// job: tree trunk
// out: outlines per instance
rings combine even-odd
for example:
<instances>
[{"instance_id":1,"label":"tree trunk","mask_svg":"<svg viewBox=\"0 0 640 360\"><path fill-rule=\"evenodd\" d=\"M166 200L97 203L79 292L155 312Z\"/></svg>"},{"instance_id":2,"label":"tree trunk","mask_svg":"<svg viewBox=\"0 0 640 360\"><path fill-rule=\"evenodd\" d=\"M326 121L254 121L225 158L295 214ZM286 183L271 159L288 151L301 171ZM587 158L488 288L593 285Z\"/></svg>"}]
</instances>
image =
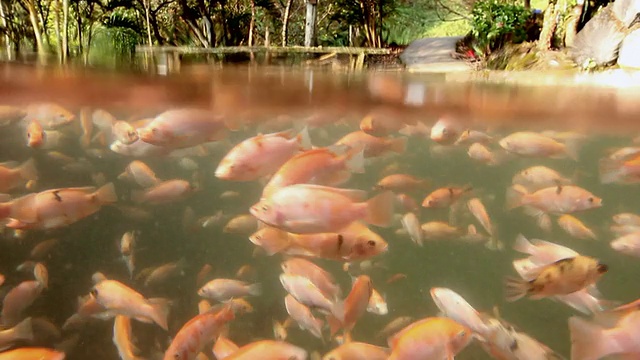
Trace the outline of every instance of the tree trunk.
<instances>
[{"instance_id":1,"label":"tree trunk","mask_svg":"<svg viewBox=\"0 0 640 360\"><path fill-rule=\"evenodd\" d=\"M256 13L255 0L251 0L250 2L251 10L251 17L249 26L248 39L248 45L249 47L253 46L253 35L255 24ZM253 57L253 51L250 56Z\"/></svg>"},{"instance_id":2,"label":"tree trunk","mask_svg":"<svg viewBox=\"0 0 640 360\"><path fill-rule=\"evenodd\" d=\"M288 24L290 15L290 11L292 4L293 0L287 0L282 22L283 22L282 29L282 45L283 47L287 46L288 34Z\"/></svg>"},{"instance_id":3,"label":"tree trunk","mask_svg":"<svg viewBox=\"0 0 640 360\"><path fill-rule=\"evenodd\" d=\"M60 28L59 9L60 9L59 4L59 0L53 0L54 23L54 27L56 38L56 42L59 62L62 63L63 59L62 52L63 54L63 48L61 38Z\"/></svg>"},{"instance_id":4,"label":"tree trunk","mask_svg":"<svg viewBox=\"0 0 640 360\"><path fill-rule=\"evenodd\" d=\"M538 43L538 49L543 51L551 48L553 36L557 25L558 10L555 3L550 2L545 11L544 15L543 24Z\"/></svg>"},{"instance_id":5,"label":"tree trunk","mask_svg":"<svg viewBox=\"0 0 640 360\"><path fill-rule=\"evenodd\" d=\"M5 34L4 38L7 55L7 60L11 61L12 59L13 61L12 50L12 46L10 38L7 32ZM7 26L7 21L5 16L4 7L2 0L0 0L0 15L2 27L3 26L6 30Z\"/></svg>"},{"instance_id":6,"label":"tree trunk","mask_svg":"<svg viewBox=\"0 0 640 360\"><path fill-rule=\"evenodd\" d=\"M316 46L316 29L317 7L317 0L307 0L306 7L305 37L305 41L304 45L307 47Z\"/></svg>"},{"instance_id":7,"label":"tree trunk","mask_svg":"<svg viewBox=\"0 0 640 360\"><path fill-rule=\"evenodd\" d=\"M211 45L209 44L208 44L206 39L196 24L195 24L190 20L185 20L185 21L188 25L194 34L200 42L201 43L203 47L208 47Z\"/></svg>"},{"instance_id":8,"label":"tree trunk","mask_svg":"<svg viewBox=\"0 0 640 360\"><path fill-rule=\"evenodd\" d=\"M576 37L578 24L582 15L583 10L584 6L584 0L578 0L576 4L571 11L569 18L566 23L565 34L565 47L572 47Z\"/></svg>"},{"instance_id":9,"label":"tree trunk","mask_svg":"<svg viewBox=\"0 0 640 360\"><path fill-rule=\"evenodd\" d=\"M62 62L66 64L69 51L68 43L69 37L68 38L69 19L69 0L63 0L63 17L62 40Z\"/></svg>"},{"instance_id":10,"label":"tree trunk","mask_svg":"<svg viewBox=\"0 0 640 360\"><path fill-rule=\"evenodd\" d=\"M145 8L146 24L148 41L148 45L151 46L153 45L152 40L151 32L150 17L150 8L149 10L150 4L150 0L143 0L143 3Z\"/></svg>"},{"instance_id":11,"label":"tree trunk","mask_svg":"<svg viewBox=\"0 0 640 360\"><path fill-rule=\"evenodd\" d=\"M44 61L45 52L40 25L38 21L38 16L34 5L31 1L33 0L25 0L25 4L28 10L29 14L29 18L32 25L36 44L36 50L38 57L39 62L43 63Z\"/></svg>"}]
</instances>

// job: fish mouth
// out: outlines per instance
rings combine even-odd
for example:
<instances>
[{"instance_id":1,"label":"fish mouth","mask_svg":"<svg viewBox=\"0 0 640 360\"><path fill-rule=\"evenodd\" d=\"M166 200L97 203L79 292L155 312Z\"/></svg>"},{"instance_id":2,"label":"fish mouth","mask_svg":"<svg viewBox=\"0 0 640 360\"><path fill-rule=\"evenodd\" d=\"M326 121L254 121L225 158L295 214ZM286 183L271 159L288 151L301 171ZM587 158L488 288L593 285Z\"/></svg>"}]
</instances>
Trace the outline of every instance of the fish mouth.
<instances>
[{"instance_id":1,"label":"fish mouth","mask_svg":"<svg viewBox=\"0 0 640 360\"><path fill-rule=\"evenodd\" d=\"M605 264L600 263L596 266L596 270L599 274L603 274L607 272L608 272L609 266Z\"/></svg>"}]
</instances>

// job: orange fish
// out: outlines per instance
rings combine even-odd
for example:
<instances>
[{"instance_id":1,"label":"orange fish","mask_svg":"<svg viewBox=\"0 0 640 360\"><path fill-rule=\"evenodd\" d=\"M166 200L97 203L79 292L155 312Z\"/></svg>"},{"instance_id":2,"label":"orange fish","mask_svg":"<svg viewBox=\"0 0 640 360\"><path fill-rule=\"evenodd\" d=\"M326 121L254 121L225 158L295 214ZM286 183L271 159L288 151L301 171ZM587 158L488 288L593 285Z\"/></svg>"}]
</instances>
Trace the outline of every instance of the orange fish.
<instances>
[{"instance_id":1,"label":"orange fish","mask_svg":"<svg viewBox=\"0 0 640 360\"><path fill-rule=\"evenodd\" d=\"M8 192L28 182L37 180L38 175L34 160L30 159L21 165L14 168L7 167L0 164L0 193Z\"/></svg>"},{"instance_id":2,"label":"orange fish","mask_svg":"<svg viewBox=\"0 0 640 360\"><path fill-rule=\"evenodd\" d=\"M206 142L220 140L226 135L226 127L222 117L207 110L191 108L169 110L164 112L155 117L149 124L142 128L138 129L138 135L143 142L162 147L174 149L191 147Z\"/></svg>"},{"instance_id":3,"label":"orange fish","mask_svg":"<svg viewBox=\"0 0 640 360\"><path fill-rule=\"evenodd\" d=\"M44 141L45 133L42 127L38 121L32 120L27 127L26 133L27 137L27 145L32 148L38 148L43 145Z\"/></svg>"},{"instance_id":4,"label":"orange fish","mask_svg":"<svg viewBox=\"0 0 640 360\"><path fill-rule=\"evenodd\" d=\"M365 275L361 275L354 280L351 291L344 301L344 318L342 322L342 326L345 334L345 339L348 343L350 339L350 334L358 319L366 312L373 290L373 285L369 276Z\"/></svg>"},{"instance_id":5,"label":"orange fish","mask_svg":"<svg viewBox=\"0 0 640 360\"><path fill-rule=\"evenodd\" d=\"M372 360L386 360L389 355L389 349L360 342L349 342L339 346L324 356L321 360L357 360L361 359Z\"/></svg>"},{"instance_id":6,"label":"orange fish","mask_svg":"<svg viewBox=\"0 0 640 360\"><path fill-rule=\"evenodd\" d=\"M64 360L66 356L64 352L58 351L54 349L38 347L24 347L10 350L0 353L0 360Z\"/></svg>"},{"instance_id":7,"label":"orange fish","mask_svg":"<svg viewBox=\"0 0 640 360\"><path fill-rule=\"evenodd\" d=\"M67 226L95 213L104 205L115 203L118 200L113 183L110 183L96 190L94 187L50 189L36 194L27 195L10 203L18 204L22 207L17 213L9 215L13 217L6 227L17 228L23 228L52 229Z\"/></svg>"},{"instance_id":8,"label":"orange fish","mask_svg":"<svg viewBox=\"0 0 640 360\"><path fill-rule=\"evenodd\" d=\"M399 332L388 339L388 345L392 348L392 352L388 360L438 359L451 359L467 346L471 340L472 331L468 328L448 318L436 317L432 317L414 322Z\"/></svg>"},{"instance_id":9,"label":"orange fish","mask_svg":"<svg viewBox=\"0 0 640 360\"><path fill-rule=\"evenodd\" d=\"M216 359L223 359L228 357L238 351L239 347L229 339L222 335L220 335L215 342L212 351Z\"/></svg>"},{"instance_id":10,"label":"orange fish","mask_svg":"<svg viewBox=\"0 0 640 360\"><path fill-rule=\"evenodd\" d=\"M154 204L154 205L174 202L182 200L191 194L194 189L188 181L179 179L174 179L172 180L168 180L160 183L143 191L136 191L132 192L131 197L134 202L141 203Z\"/></svg>"},{"instance_id":11,"label":"orange fish","mask_svg":"<svg viewBox=\"0 0 640 360\"><path fill-rule=\"evenodd\" d=\"M351 177L351 173L364 173L364 161L363 152L357 149L344 151L338 151L341 149L321 148L306 151L294 156L281 166L264 188L263 193L263 197L270 197L276 190L286 186L303 183L330 186L336 186L345 182Z\"/></svg>"},{"instance_id":12,"label":"orange fish","mask_svg":"<svg viewBox=\"0 0 640 360\"><path fill-rule=\"evenodd\" d=\"M377 189L388 190L396 192L409 192L415 190L422 189L428 187L430 184L429 180L425 179L420 179L408 174L393 174L385 177L378 182L375 187Z\"/></svg>"},{"instance_id":13,"label":"orange fish","mask_svg":"<svg viewBox=\"0 0 640 360\"><path fill-rule=\"evenodd\" d=\"M389 152L398 153L398 154L403 153L406 149L407 137L389 138L381 138L370 135L362 131L356 131L346 135L335 143L338 145L346 145L354 149L363 149L365 158L373 157L377 157Z\"/></svg>"},{"instance_id":14,"label":"orange fish","mask_svg":"<svg viewBox=\"0 0 640 360\"><path fill-rule=\"evenodd\" d=\"M244 140L229 151L221 161L215 171L215 176L221 179L239 181L252 181L274 173L286 162L300 150L311 148L310 138L307 130L305 127L298 135L292 136L291 131L261 135Z\"/></svg>"},{"instance_id":15,"label":"orange fish","mask_svg":"<svg viewBox=\"0 0 640 360\"><path fill-rule=\"evenodd\" d=\"M252 360L259 359L282 360L306 360L308 356L307 351L301 348L283 341L263 340L248 344L242 347L235 353L230 356L225 358L225 360Z\"/></svg>"},{"instance_id":16,"label":"orange fish","mask_svg":"<svg viewBox=\"0 0 640 360\"><path fill-rule=\"evenodd\" d=\"M440 188L436 190L431 193L423 200L422 205L423 207L432 208L445 208L450 206L454 203L464 194L472 190L472 186L466 186L464 187L450 187Z\"/></svg>"},{"instance_id":17,"label":"orange fish","mask_svg":"<svg viewBox=\"0 0 640 360\"><path fill-rule=\"evenodd\" d=\"M277 253L329 259L340 261L348 261L363 260L383 253L388 250L388 244L383 238L359 222L354 222L337 233L294 234L272 227L265 227L250 236L250 241L256 245L261 246L270 255Z\"/></svg>"},{"instance_id":18,"label":"orange fish","mask_svg":"<svg viewBox=\"0 0 640 360\"><path fill-rule=\"evenodd\" d=\"M217 338L225 324L234 319L234 313L230 305L225 305L214 307L203 314L197 315L186 323L182 327L175 336L164 356L164 360L185 359L193 359L203 349L205 345Z\"/></svg>"},{"instance_id":19,"label":"orange fish","mask_svg":"<svg viewBox=\"0 0 640 360\"><path fill-rule=\"evenodd\" d=\"M296 184L278 190L268 198L262 200L250 208L250 213L266 224L291 232L302 234L325 232L334 232L343 228L357 220L363 220L371 224L384 227L389 225L392 219L394 198L392 192L384 192L366 202L362 201L365 194L359 190L342 189L308 184Z\"/></svg>"}]
</instances>

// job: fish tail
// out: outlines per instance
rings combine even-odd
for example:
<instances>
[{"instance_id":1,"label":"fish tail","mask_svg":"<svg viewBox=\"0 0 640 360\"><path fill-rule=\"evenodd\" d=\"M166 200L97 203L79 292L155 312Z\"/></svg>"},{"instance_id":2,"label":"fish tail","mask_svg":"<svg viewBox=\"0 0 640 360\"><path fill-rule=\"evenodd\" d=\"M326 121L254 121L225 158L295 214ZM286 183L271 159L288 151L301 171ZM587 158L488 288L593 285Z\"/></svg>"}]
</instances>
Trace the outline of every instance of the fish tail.
<instances>
[{"instance_id":1,"label":"fish tail","mask_svg":"<svg viewBox=\"0 0 640 360\"><path fill-rule=\"evenodd\" d=\"M253 296L260 296L262 293L262 285L258 283L253 284L249 285L248 289L248 293Z\"/></svg>"},{"instance_id":2,"label":"fish tail","mask_svg":"<svg viewBox=\"0 0 640 360\"><path fill-rule=\"evenodd\" d=\"M530 287L528 282L524 280L513 277L506 277L504 285L505 285L505 297L508 302L513 302L518 300L524 297L528 292Z\"/></svg>"},{"instance_id":3,"label":"fish tail","mask_svg":"<svg viewBox=\"0 0 640 360\"><path fill-rule=\"evenodd\" d=\"M571 344L571 360L596 360L615 353L623 353L624 351L617 342L605 333L603 328L579 317L574 316L569 319L568 323L570 332Z\"/></svg>"},{"instance_id":4,"label":"fish tail","mask_svg":"<svg viewBox=\"0 0 640 360\"><path fill-rule=\"evenodd\" d=\"M99 188L96 192L96 196L100 204L109 204L117 202L118 198L117 194L115 190L115 187L113 183L109 183Z\"/></svg>"},{"instance_id":5,"label":"fish tail","mask_svg":"<svg viewBox=\"0 0 640 360\"><path fill-rule=\"evenodd\" d=\"M237 131L243 128L244 124L242 120L237 116L230 115L226 116L225 115L224 123L227 128L228 129L232 131Z\"/></svg>"},{"instance_id":6,"label":"fish tail","mask_svg":"<svg viewBox=\"0 0 640 360\"><path fill-rule=\"evenodd\" d=\"M301 150L305 150L312 149L312 145L309 133L308 128L306 125L298 134L296 138L301 149Z\"/></svg>"},{"instance_id":7,"label":"fish tail","mask_svg":"<svg viewBox=\"0 0 640 360\"><path fill-rule=\"evenodd\" d=\"M37 180L38 175L37 172L35 161L33 158L31 158L21 165L19 166L18 170L22 179L25 180Z\"/></svg>"},{"instance_id":8,"label":"fish tail","mask_svg":"<svg viewBox=\"0 0 640 360\"><path fill-rule=\"evenodd\" d=\"M400 137L391 140L390 150L396 153L400 154L405 152L408 138L406 137Z\"/></svg>"},{"instance_id":9,"label":"fish tail","mask_svg":"<svg viewBox=\"0 0 640 360\"><path fill-rule=\"evenodd\" d=\"M623 181L625 176L627 175L624 167L622 162L617 160L606 159L602 159L599 163L599 174L600 182L603 184L617 183Z\"/></svg>"},{"instance_id":10,"label":"fish tail","mask_svg":"<svg viewBox=\"0 0 640 360\"><path fill-rule=\"evenodd\" d=\"M365 161L364 156L364 150L359 150L355 151L352 151L347 154L346 157L347 158L345 163L348 170L353 173L364 173L365 171L364 165Z\"/></svg>"},{"instance_id":11,"label":"fish tail","mask_svg":"<svg viewBox=\"0 0 640 360\"><path fill-rule=\"evenodd\" d=\"M16 325L13 329L14 335L16 339L24 340L29 341L33 341L33 330L31 317L28 317Z\"/></svg>"},{"instance_id":12,"label":"fish tail","mask_svg":"<svg viewBox=\"0 0 640 360\"><path fill-rule=\"evenodd\" d=\"M153 310L150 315L151 319L164 330L168 330L168 317L170 310L170 304L169 300L162 298L154 298L148 300L149 304L152 306Z\"/></svg>"},{"instance_id":13,"label":"fish tail","mask_svg":"<svg viewBox=\"0 0 640 360\"><path fill-rule=\"evenodd\" d=\"M394 204L395 198L392 192L386 191L367 201L367 208L366 221L371 224L382 227L388 227L391 223L394 213Z\"/></svg>"},{"instance_id":14,"label":"fish tail","mask_svg":"<svg viewBox=\"0 0 640 360\"><path fill-rule=\"evenodd\" d=\"M508 188L506 194L506 209L509 210L525 205L523 201L526 195L528 195L528 191L522 186L516 184Z\"/></svg>"}]
</instances>

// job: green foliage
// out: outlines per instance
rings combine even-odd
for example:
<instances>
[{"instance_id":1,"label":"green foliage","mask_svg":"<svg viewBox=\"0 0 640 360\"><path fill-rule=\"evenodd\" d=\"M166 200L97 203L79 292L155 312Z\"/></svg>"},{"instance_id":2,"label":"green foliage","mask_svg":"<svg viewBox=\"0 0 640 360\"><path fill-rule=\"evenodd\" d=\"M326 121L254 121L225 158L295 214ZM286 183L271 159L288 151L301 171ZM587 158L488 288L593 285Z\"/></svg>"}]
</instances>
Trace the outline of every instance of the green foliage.
<instances>
[{"instance_id":1,"label":"green foliage","mask_svg":"<svg viewBox=\"0 0 640 360\"><path fill-rule=\"evenodd\" d=\"M431 5L430 1L422 0L409 2L400 5L392 15L385 21L383 31L383 38L386 44L394 43L401 45L406 45L414 40L425 37L452 36L460 36L464 35L470 31L468 20L456 15L448 14L443 14L444 18L439 17L438 9Z\"/></svg>"},{"instance_id":2,"label":"green foliage","mask_svg":"<svg viewBox=\"0 0 640 360\"><path fill-rule=\"evenodd\" d=\"M526 25L528 20L532 15L531 11L521 6L507 0L479 0L474 5L472 11L472 19L471 23L472 31L478 49L485 54L489 54L508 43L519 43L527 39Z\"/></svg>"},{"instance_id":3,"label":"green foliage","mask_svg":"<svg viewBox=\"0 0 640 360\"><path fill-rule=\"evenodd\" d=\"M90 57L89 60L92 65L96 65L114 68L133 63L136 45L143 41L142 37L137 32L130 28L124 27L102 27L95 30L95 37L91 47Z\"/></svg>"}]
</instances>

